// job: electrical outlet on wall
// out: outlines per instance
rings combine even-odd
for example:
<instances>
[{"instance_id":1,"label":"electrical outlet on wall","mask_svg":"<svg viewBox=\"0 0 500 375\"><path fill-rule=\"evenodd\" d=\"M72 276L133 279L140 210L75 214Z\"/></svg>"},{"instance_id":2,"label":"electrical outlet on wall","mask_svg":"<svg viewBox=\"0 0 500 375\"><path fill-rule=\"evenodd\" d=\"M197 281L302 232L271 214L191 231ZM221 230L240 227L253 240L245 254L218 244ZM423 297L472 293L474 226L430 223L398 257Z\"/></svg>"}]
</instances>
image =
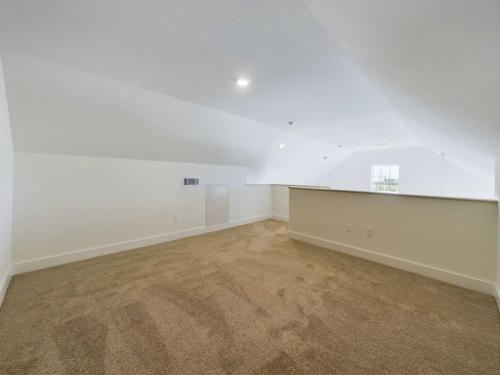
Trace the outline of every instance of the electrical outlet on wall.
<instances>
[{"instance_id":1,"label":"electrical outlet on wall","mask_svg":"<svg viewBox=\"0 0 500 375\"><path fill-rule=\"evenodd\" d=\"M373 228L369 227L367 227L366 230L366 236L368 237L372 237L374 236L374 232Z\"/></svg>"}]
</instances>

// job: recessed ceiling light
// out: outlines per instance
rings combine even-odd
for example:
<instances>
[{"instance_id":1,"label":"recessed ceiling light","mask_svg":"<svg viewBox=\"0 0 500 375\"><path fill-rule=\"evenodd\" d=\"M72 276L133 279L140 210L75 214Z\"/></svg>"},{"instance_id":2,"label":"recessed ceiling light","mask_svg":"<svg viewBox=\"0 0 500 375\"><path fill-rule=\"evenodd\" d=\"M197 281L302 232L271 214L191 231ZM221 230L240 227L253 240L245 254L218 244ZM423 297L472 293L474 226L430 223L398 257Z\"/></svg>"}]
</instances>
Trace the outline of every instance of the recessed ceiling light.
<instances>
[{"instance_id":1,"label":"recessed ceiling light","mask_svg":"<svg viewBox=\"0 0 500 375\"><path fill-rule=\"evenodd\" d=\"M235 81L236 85L240 87L246 87L250 84L250 80L246 78L237 78Z\"/></svg>"},{"instance_id":2,"label":"recessed ceiling light","mask_svg":"<svg viewBox=\"0 0 500 375\"><path fill-rule=\"evenodd\" d=\"M293 121L289 121L288 124L288 125L292 125L295 123Z\"/></svg>"},{"instance_id":3,"label":"recessed ceiling light","mask_svg":"<svg viewBox=\"0 0 500 375\"><path fill-rule=\"evenodd\" d=\"M279 146L280 149L282 149L287 145L285 143L281 143Z\"/></svg>"}]
</instances>

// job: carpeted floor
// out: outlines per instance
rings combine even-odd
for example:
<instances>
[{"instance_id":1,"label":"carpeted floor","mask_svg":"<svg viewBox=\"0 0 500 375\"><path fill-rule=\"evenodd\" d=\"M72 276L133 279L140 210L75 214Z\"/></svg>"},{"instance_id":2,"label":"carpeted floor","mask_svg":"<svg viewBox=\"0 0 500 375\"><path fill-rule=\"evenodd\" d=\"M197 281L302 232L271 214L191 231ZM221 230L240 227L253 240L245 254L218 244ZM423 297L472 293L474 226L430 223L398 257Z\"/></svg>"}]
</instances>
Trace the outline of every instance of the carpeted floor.
<instances>
[{"instance_id":1,"label":"carpeted floor","mask_svg":"<svg viewBox=\"0 0 500 375\"><path fill-rule=\"evenodd\" d=\"M11 282L4 304L0 309L0 374L358 374L500 374L500 320L492 297L484 295L288 239L285 224L271 220L229 230L15 276Z\"/></svg>"}]
</instances>

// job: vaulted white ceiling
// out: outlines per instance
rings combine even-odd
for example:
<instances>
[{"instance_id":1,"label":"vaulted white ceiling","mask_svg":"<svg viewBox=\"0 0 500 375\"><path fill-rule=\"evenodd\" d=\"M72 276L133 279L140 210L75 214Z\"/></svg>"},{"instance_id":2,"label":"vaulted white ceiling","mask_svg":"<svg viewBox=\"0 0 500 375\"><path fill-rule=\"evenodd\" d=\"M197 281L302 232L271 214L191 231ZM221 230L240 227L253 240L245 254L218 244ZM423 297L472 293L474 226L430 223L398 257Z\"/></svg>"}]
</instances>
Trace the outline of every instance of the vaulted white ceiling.
<instances>
[{"instance_id":1,"label":"vaulted white ceiling","mask_svg":"<svg viewBox=\"0 0 500 375\"><path fill-rule=\"evenodd\" d=\"M6 1L1 13L1 42L8 47L80 69L264 123L286 128L289 121L294 121L294 131L339 143L368 147L381 142L401 143L411 140L409 132L386 104L384 99L350 63L309 10L298 0L249 1L245 0L224 0L110 1L96 0L76 1L60 0L38 1ZM241 75L249 77L253 83L245 92L235 90L233 79Z\"/></svg>"},{"instance_id":2,"label":"vaulted white ceiling","mask_svg":"<svg viewBox=\"0 0 500 375\"><path fill-rule=\"evenodd\" d=\"M335 161L347 151L335 150L339 143L349 150L370 149L383 142L393 147L419 144L449 155L482 176L491 172L484 169L484 158L500 154L500 9L498 0L382 0L375 2L367 0L211 0L118 1L106 0L0 0L0 51L5 57L7 82L14 97L11 101L16 148L24 150L77 149L79 153L103 156L105 148L114 156L212 162L255 166L270 171L269 165L278 166L282 156L268 156L273 145L262 140L248 139L259 144L250 146L236 139L229 127L217 130L234 152L218 152L200 128L220 121L206 121L199 115L183 133L166 121L170 114L162 111L160 102L176 98L237 117L226 120L237 134L241 121L271 125L281 130L272 137L274 143L287 137L304 137L302 150L319 148L312 142L322 142L320 154L329 152ZM132 94L120 105L118 88L104 97L93 94L84 74L111 82L128 84ZM142 103L147 110L149 94L163 95L154 110L140 112L132 103ZM250 77L252 83L245 91L235 87L233 79L240 76ZM48 102L69 108L61 111L58 118L44 110ZM133 132L120 132L116 125L119 121L135 126ZM71 124L72 134L80 134L78 144L74 143L62 124ZM46 134L39 137L31 136L40 132L40 120ZM181 146L176 154L173 141L176 136ZM171 152L159 151L166 144L172 144ZM113 111L112 122L105 116ZM31 99L32 107L22 106Z\"/></svg>"},{"instance_id":3,"label":"vaulted white ceiling","mask_svg":"<svg viewBox=\"0 0 500 375\"><path fill-rule=\"evenodd\" d=\"M494 0L351 0L347 1L331 0L304 0L304 2L328 31L333 40L343 46L350 61L370 79L398 112L408 118L408 124L429 139L429 132L446 139L452 139L500 157L500 0Z\"/></svg>"},{"instance_id":4,"label":"vaulted white ceiling","mask_svg":"<svg viewBox=\"0 0 500 375\"><path fill-rule=\"evenodd\" d=\"M9 109L16 152L27 152L110 157L245 166L250 168L249 182L310 184L329 172L336 164L352 151L348 148L339 148L321 140L316 140L271 126L215 110L134 86L22 54L8 52L2 59L7 78Z\"/></svg>"}]
</instances>

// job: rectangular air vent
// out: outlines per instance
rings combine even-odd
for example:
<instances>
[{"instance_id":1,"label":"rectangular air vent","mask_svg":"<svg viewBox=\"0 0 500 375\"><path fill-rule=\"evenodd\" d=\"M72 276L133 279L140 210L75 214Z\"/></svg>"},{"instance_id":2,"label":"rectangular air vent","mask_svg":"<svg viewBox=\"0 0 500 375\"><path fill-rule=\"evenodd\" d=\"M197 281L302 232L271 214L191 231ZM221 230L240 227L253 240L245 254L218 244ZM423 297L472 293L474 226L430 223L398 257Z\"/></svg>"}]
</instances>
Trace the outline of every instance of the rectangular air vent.
<instances>
[{"instance_id":1,"label":"rectangular air vent","mask_svg":"<svg viewBox=\"0 0 500 375\"><path fill-rule=\"evenodd\" d=\"M199 185L199 178L184 178L183 181L183 185L186 186L195 186Z\"/></svg>"}]
</instances>

